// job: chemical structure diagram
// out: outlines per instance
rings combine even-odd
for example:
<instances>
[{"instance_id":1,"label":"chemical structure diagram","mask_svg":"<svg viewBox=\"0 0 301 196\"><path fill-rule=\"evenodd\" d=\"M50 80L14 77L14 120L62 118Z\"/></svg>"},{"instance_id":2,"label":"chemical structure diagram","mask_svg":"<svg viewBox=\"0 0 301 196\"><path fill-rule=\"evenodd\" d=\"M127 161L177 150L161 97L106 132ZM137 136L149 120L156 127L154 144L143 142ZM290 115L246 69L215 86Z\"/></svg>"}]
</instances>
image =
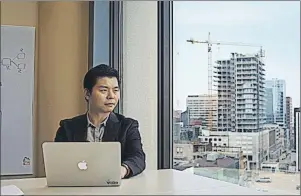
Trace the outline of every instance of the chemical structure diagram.
<instances>
[{"instance_id":1,"label":"chemical structure diagram","mask_svg":"<svg viewBox=\"0 0 301 196\"><path fill-rule=\"evenodd\" d=\"M13 67L14 65L18 72L18 73L22 73L23 69L24 71L26 67L26 64L21 62L17 62L26 58L26 55L23 49L24 48L21 48L19 53L12 59L13 58L2 58L1 61L1 65L5 67L6 67L7 70L11 70L12 65Z\"/></svg>"}]
</instances>

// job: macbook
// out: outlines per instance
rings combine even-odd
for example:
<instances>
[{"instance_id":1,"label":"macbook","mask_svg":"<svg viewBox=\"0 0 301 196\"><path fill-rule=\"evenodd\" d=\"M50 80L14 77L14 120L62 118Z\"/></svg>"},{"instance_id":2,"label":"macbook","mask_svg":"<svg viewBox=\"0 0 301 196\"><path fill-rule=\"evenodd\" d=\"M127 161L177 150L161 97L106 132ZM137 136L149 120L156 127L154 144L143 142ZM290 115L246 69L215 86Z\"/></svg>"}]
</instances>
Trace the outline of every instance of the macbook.
<instances>
[{"instance_id":1,"label":"macbook","mask_svg":"<svg viewBox=\"0 0 301 196\"><path fill-rule=\"evenodd\" d=\"M47 185L50 186L111 186L119 186L121 182L120 174L121 160L121 148L119 142L46 142L42 145Z\"/></svg>"}]
</instances>

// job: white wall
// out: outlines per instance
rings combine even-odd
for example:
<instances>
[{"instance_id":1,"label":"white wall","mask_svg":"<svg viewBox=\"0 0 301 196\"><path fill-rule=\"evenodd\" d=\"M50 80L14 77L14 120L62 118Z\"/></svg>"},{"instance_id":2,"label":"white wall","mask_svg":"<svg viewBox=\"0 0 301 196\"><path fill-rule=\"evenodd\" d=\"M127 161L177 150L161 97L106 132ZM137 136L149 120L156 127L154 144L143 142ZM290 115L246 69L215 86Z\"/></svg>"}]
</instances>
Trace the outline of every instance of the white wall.
<instances>
[{"instance_id":1,"label":"white wall","mask_svg":"<svg viewBox=\"0 0 301 196\"><path fill-rule=\"evenodd\" d=\"M134 118L138 120L140 125L140 130L146 155L147 169L157 169L157 1L152 1L145 2L141 1L124 1L124 38L123 71L123 115Z\"/></svg>"}]
</instances>

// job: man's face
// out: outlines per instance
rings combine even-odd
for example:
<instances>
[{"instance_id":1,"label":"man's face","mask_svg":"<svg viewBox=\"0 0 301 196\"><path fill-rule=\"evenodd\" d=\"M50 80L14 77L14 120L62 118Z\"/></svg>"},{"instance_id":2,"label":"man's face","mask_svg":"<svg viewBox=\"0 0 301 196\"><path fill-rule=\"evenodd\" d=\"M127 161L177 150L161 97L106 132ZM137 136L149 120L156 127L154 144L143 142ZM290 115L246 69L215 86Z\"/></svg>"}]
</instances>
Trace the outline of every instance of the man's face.
<instances>
[{"instance_id":1,"label":"man's face","mask_svg":"<svg viewBox=\"0 0 301 196\"><path fill-rule=\"evenodd\" d=\"M100 77L102 78L98 78L96 83L92 89L91 94L86 90L85 91L86 96L89 100L89 108L94 111L106 113L112 112L116 106L118 102L120 95L119 87L118 83L117 78L113 77Z\"/></svg>"}]
</instances>

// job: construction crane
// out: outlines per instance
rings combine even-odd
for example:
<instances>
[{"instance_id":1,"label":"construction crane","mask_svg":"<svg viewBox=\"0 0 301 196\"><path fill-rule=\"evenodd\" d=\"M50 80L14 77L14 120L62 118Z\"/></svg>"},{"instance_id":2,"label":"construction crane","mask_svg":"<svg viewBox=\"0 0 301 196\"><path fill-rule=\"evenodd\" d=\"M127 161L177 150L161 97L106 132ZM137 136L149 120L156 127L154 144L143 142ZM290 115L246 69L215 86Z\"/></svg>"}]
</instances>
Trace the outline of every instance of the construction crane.
<instances>
[{"instance_id":1,"label":"construction crane","mask_svg":"<svg viewBox=\"0 0 301 196\"><path fill-rule=\"evenodd\" d=\"M208 52L208 86L209 106L210 107L208 116L209 121L208 125L209 131L210 133L212 130L212 119L213 121L212 115L213 111L212 94L212 46L215 45L220 45L237 46L256 47L260 47L259 54L258 54L260 58L264 57L265 55L261 45L248 44L244 43L228 42L219 42L221 41L212 42L210 38L210 31L208 34L208 39L204 41L201 41L192 39L186 40L188 43L195 44L207 44ZM261 161L262 157L263 138L262 135L259 135L260 139L259 146L261 146L261 148L259 156L259 160ZM257 116L259 112L257 108ZM258 128L259 126L259 121L257 124ZM259 165L259 163L257 167L258 169Z\"/></svg>"},{"instance_id":2,"label":"construction crane","mask_svg":"<svg viewBox=\"0 0 301 196\"><path fill-rule=\"evenodd\" d=\"M212 131L212 117L213 109L212 90L212 45L219 45L238 46L259 47L260 49L260 56L263 57L264 55L264 53L262 49L262 46L258 45L242 43L228 42L223 42L215 41L217 42L212 42L210 36L210 31L208 34L208 39L204 41L201 41L192 39L186 40L188 43L195 44L207 44L208 52L208 94L210 107L208 116L209 121L207 125L208 125L209 131Z\"/></svg>"}]
</instances>

